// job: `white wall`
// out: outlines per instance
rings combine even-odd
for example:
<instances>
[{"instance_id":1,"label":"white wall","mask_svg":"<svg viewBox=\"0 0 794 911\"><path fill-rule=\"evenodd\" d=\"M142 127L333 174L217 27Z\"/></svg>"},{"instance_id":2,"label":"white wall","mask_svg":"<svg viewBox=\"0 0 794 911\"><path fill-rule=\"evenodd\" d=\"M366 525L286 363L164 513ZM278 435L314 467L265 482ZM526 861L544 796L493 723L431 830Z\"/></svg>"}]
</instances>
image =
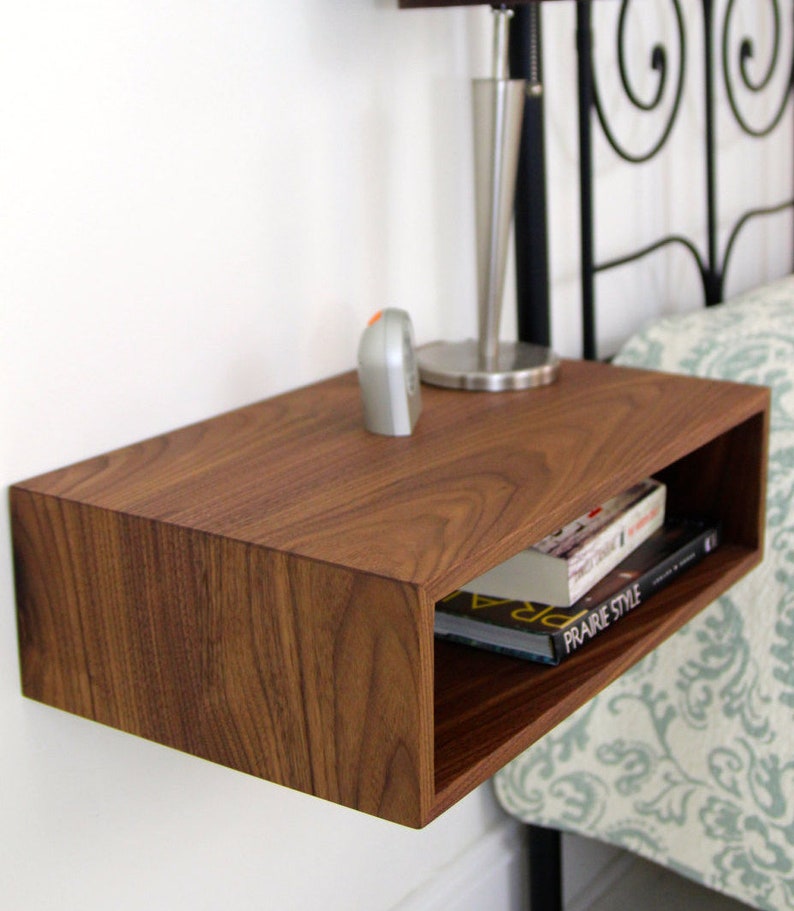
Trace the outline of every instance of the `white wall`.
<instances>
[{"instance_id":1,"label":"white wall","mask_svg":"<svg viewBox=\"0 0 794 911\"><path fill-rule=\"evenodd\" d=\"M14 481L351 367L365 318L384 304L410 309L419 341L473 334L475 317L468 78L485 70L488 14L481 10L397 11L393 0L135 0L29 1L0 4L0 483ZM16 911L256 909L451 909L446 884L503 850L507 859L493 880L490 909L512 911L521 902L519 842L484 787L421 833L373 820L29 702L19 695L8 522L0 532L0 906ZM570 57L561 57L549 83L552 200L556 348L567 355L578 351L574 262L576 213L571 172L575 110ZM572 42L571 4L547 6L547 30L568 48Z\"/></svg>"},{"instance_id":2,"label":"white wall","mask_svg":"<svg viewBox=\"0 0 794 911\"><path fill-rule=\"evenodd\" d=\"M390 0L185 0L31 1L0 6L0 465L4 484L353 366L358 335L371 312L387 303L410 308L421 338L474 331L470 226L467 78L475 55L469 34L478 12L399 12ZM256 909L389 909L503 822L488 790L480 791L425 831L416 832L344 810L26 701L19 695L8 526L4 517L0 542L0 908L16 911Z\"/></svg>"}]
</instances>

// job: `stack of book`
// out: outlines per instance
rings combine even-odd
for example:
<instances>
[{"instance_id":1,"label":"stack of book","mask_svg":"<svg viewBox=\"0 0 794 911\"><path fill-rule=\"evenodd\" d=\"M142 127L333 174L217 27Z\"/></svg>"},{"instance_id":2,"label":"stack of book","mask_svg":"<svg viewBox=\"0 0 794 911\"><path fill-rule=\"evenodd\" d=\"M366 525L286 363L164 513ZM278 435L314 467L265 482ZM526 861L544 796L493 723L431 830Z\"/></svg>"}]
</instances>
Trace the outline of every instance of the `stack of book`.
<instances>
[{"instance_id":1,"label":"stack of book","mask_svg":"<svg viewBox=\"0 0 794 911\"><path fill-rule=\"evenodd\" d=\"M435 634L443 638L555 665L612 626L719 545L719 527L706 521L665 517L666 491L664 484L650 478L620 494L456 591L435 606Z\"/></svg>"}]
</instances>

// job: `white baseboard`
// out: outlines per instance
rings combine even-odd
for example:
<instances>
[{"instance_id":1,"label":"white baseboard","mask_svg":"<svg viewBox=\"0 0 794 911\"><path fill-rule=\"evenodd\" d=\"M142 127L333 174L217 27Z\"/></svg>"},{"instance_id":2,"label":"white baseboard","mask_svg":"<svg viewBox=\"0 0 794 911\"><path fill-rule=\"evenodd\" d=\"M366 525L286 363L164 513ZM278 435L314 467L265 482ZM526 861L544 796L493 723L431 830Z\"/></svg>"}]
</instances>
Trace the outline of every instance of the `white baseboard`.
<instances>
[{"instance_id":1,"label":"white baseboard","mask_svg":"<svg viewBox=\"0 0 794 911\"><path fill-rule=\"evenodd\" d=\"M452 861L440 869L391 910L394 911L527 911L529 906L524 826L512 819L505 819ZM570 911L587 911L627 875L636 858L627 852L577 836L565 835L563 839L565 910Z\"/></svg>"},{"instance_id":2,"label":"white baseboard","mask_svg":"<svg viewBox=\"0 0 794 911\"><path fill-rule=\"evenodd\" d=\"M411 893L395 907L393 911L514 911L525 911L527 904L523 826L514 820L506 818L450 863L439 869L433 877Z\"/></svg>"},{"instance_id":3,"label":"white baseboard","mask_svg":"<svg viewBox=\"0 0 794 911\"><path fill-rule=\"evenodd\" d=\"M605 846L598 844L603 856L598 858L601 864L593 875L584 882L579 881L575 892L571 895L570 886L572 876L565 875L565 911L588 911L620 881L624 878L637 858L633 855L615 848ZM576 861L573 855L588 851L594 843L586 839L575 836L564 836L564 869L569 869ZM571 850L570 839L576 839L578 843Z\"/></svg>"}]
</instances>

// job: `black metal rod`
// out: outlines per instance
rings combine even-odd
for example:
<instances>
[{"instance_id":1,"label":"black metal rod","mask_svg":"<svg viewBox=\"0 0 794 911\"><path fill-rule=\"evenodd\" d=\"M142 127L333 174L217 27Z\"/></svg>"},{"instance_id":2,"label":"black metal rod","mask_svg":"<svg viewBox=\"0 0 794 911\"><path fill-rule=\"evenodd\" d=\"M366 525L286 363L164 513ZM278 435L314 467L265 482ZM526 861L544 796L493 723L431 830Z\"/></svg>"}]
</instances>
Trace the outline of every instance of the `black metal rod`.
<instances>
[{"instance_id":1,"label":"black metal rod","mask_svg":"<svg viewBox=\"0 0 794 911\"><path fill-rule=\"evenodd\" d=\"M705 302L707 306L717 303L722 299L723 274L719 264L719 256L717 244L718 229L716 158L716 131L715 116L713 6L712 0L703 0L704 18L704 62L705 84L705 117L707 232L708 254L706 271L704 275L704 286Z\"/></svg>"},{"instance_id":2,"label":"black metal rod","mask_svg":"<svg viewBox=\"0 0 794 911\"><path fill-rule=\"evenodd\" d=\"M529 895L531 911L563 911L562 873L562 837L559 831L531 825L527 827L527 838L529 873Z\"/></svg>"},{"instance_id":3,"label":"black metal rod","mask_svg":"<svg viewBox=\"0 0 794 911\"><path fill-rule=\"evenodd\" d=\"M550 346L550 315L545 151L543 118L544 114L541 49L542 41L540 9L535 3L516 8L510 31L510 70L512 78L526 79L528 88L525 100L515 197L514 232L516 251L516 280L518 340Z\"/></svg>"},{"instance_id":4,"label":"black metal rod","mask_svg":"<svg viewBox=\"0 0 794 911\"><path fill-rule=\"evenodd\" d=\"M583 340L582 351L584 359L593 360L597 357L594 278L595 271L593 205L592 132L591 114L594 102L592 68L592 29L590 0L578 0L577 5L578 102L579 108L580 194L581 254L581 303Z\"/></svg>"}]
</instances>

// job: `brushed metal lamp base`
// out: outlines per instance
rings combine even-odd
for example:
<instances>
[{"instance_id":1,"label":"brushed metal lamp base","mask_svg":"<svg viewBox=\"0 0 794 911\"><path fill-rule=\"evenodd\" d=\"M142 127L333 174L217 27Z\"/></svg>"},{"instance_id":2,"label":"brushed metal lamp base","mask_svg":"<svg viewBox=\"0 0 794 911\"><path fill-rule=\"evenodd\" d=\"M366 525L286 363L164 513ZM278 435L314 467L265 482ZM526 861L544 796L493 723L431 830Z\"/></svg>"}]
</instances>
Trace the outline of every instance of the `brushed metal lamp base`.
<instances>
[{"instance_id":1,"label":"brushed metal lamp base","mask_svg":"<svg viewBox=\"0 0 794 911\"><path fill-rule=\"evenodd\" d=\"M559 372L559 360L551 350L541 346L523 342L500 341L494 363L485 365L480 354L478 342L472 339L458 342L436 342L419 348L416 354L421 380L428 384L472 391L505 391L526 389L550 384L556 380Z\"/></svg>"}]
</instances>

